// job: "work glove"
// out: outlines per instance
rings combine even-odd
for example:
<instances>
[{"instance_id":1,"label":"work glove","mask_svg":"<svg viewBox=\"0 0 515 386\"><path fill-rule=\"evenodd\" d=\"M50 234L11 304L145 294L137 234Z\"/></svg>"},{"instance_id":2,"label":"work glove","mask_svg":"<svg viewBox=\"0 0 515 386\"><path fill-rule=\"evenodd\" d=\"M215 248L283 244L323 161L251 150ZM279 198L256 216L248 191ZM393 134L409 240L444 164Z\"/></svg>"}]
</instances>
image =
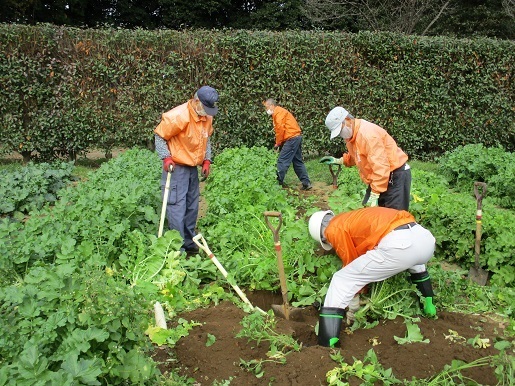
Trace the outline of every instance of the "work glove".
<instances>
[{"instance_id":1,"label":"work glove","mask_svg":"<svg viewBox=\"0 0 515 386\"><path fill-rule=\"evenodd\" d=\"M359 311L360 305L360 295L356 294L351 301L348 306L348 310L346 314L346 321L347 325L351 325L354 323L355 319L355 313Z\"/></svg>"},{"instance_id":2,"label":"work glove","mask_svg":"<svg viewBox=\"0 0 515 386\"><path fill-rule=\"evenodd\" d=\"M207 160L204 160L202 167L201 173L204 180L209 176L210 171L210 167L211 161Z\"/></svg>"},{"instance_id":3,"label":"work glove","mask_svg":"<svg viewBox=\"0 0 515 386\"><path fill-rule=\"evenodd\" d=\"M368 200L366 204L368 206L373 207L378 206L379 193L371 192Z\"/></svg>"},{"instance_id":4,"label":"work glove","mask_svg":"<svg viewBox=\"0 0 515 386\"><path fill-rule=\"evenodd\" d=\"M431 297L425 297L423 311L426 316L432 317L436 316L436 308L433 303L433 298Z\"/></svg>"},{"instance_id":5,"label":"work glove","mask_svg":"<svg viewBox=\"0 0 515 386\"><path fill-rule=\"evenodd\" d=\"M171 156L169 156L163 159L163 170L166 172L172 172L175 166L175 162L173 161Z\"/></svg>"},{"instance_id":6,"label":"work glove","mask_svg":"<svg viewBox=\"0 0 515 386\"><path fill-rule=\"evenodd\" d=\"M329 165L334 164L342 165L343 163L341 158L337 158L330 156L325 156L321 158L319 162L325 164Z\"/></svg>"}]
</instances>

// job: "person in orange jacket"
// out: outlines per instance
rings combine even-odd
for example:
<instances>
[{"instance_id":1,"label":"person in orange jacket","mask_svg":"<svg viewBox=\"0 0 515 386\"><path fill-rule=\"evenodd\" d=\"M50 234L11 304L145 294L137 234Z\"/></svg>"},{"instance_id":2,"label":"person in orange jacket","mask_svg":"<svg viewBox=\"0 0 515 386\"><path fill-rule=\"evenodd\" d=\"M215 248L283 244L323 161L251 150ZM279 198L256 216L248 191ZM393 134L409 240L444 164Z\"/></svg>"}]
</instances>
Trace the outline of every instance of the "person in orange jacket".
<instances>
[{"instance_id":1,"label":"person in orange jacket","mask_svg":"<svg viewBox=\"0 0 515 386\"><path fill-rule=\"evenodd\" d=\"M173 172L171 176L169 194L166 212L169 229L178 230L184 241L182 248L187 253L198 253L198 248L192 239L196 235L195 230L199 206L199 180L197 167L201 165L201 174L204 179L209 176L212 157L210 137L213 133L213 118L219 109L215 106L219 98L218 92L210 86L202 86L195 93L192 99L162 114L161 121L154 131L156 151L163 162L163 169L161 181L161 186L163 190L168 172Z\"/></svg>"},{"instance_id":2,"label":"person in orange jacket","mask_svg":"<svg viewBox=\"0 0 515 386\"><path fill-rule=\"evenodd\" d=\"M325 122L331 133L330 140L340 136L345 140L348 151L340 158L325 156L320 159L320 163L331 164L342 164L348 167L356 165L361 179L368 187L363 202L363 206L379 206L403 210L409 210L411 183L411 172L410 167L407 163L408 157L397 145L394 139L380 126L362 119L355 119L344 107L334 107L327 116Z\"/></svg>"},{"instance_id":3,"label":"person in orange jacket","mask_svg":"<svg viewBox=\"0 0 515 386\"><path fill-rule=\"evenodd\" d=\"M375 206L359 209L336 215L330 210L314 212L309 221L309 234L326 250L333 249L342 261L344 267L333 275L321 310L320 308L318 341L319 345L333 347L338 343L342 320L347 316L347 322L352 323L355 313L359 308L359 291L370 283L382 281L406 270L410 273L411 279L424 298L422 310L426 316L434 317L437 311L433 303L434 295L430 278L425 265L433 255L435 247L435 239L430 232L415 222L415 218L407 211Z\"/></svg>"},{"instance_id":4,"label":"person in orange jacket","mask_svg":"<svg viewBox=\"0 0 515 386\"><path fill-rule=\"evenodd\" d=\"M284 178L291 163L295 172L302 184L302 190L311 190L312 186L302 156L302 134L301 129L292 113L282 107L277 105L277 102L273 99L269 98L263 103L268 114L272 116L275 133L275 142L274 149L280 149L277 165L277 179L280 185L284 187Z\"/></svg>"}]
</instances>

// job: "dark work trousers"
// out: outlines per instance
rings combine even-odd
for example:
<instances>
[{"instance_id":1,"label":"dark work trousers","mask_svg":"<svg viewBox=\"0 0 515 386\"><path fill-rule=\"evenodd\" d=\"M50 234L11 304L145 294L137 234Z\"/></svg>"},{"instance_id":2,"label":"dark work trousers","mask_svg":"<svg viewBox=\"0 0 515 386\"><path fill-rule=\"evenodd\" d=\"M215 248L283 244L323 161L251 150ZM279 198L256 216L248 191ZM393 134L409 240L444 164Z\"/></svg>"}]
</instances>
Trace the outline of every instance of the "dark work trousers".
<instances>
[{"instance_id":1,"label":"dark work trousers","mask_svg":"<svg viewBox=\"0 0 515 386\"><path fill-rule=\"evenodd\" d=\"M297 176L304 186L310 185L310 181L302 156L302 136L300 135L289 139L285 141L280 152L277 163L277 179L281 186L284 182L284 178L291 163L293 163L294 170Z\"/></svg>"},{"instance_id":2,"label":"dark work trousers","mask_svg":"<svg viewBox=\"0 0 515 386\"><path fill-rule=\"evenodd\" d=\"M196 244L191 239L196 235L195 230L199 207L199 184L198 171L197 167L190 166L176 165L171 175L170 188L166 212L169 229L177 229L184 240L183 247L185 250L197 248ZM163 171L161 181L161 186L163 194L166 181L167 173Z\"/></svg>"},{"instance_id":3,"label":"dark work trousers","mask_svg":"<svg viewBox=\"0 0 515 386\"><path fill-rule=\"evenodd\" d=\"M391 172L387 190L379 195L378 206L409 211L411 183L412 178L410 167L406 164L401 167Z\"/></svg>"}]
</instances>

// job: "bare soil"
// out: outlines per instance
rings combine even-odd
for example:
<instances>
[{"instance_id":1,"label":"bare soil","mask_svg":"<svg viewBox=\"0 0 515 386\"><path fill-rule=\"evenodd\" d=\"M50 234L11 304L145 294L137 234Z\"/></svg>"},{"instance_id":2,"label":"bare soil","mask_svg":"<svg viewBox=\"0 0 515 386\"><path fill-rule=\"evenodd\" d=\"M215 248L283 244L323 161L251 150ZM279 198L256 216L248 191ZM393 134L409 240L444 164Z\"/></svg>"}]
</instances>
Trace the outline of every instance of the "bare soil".
<instances>
[{"instance_id":1,"label":"bare soil","mask_svg":"<svg viewBox=\"0 0 515 386\"><path fill-rule=\"evenodd\" d=\"M267 360L268 342L259 343L234 337L243 327L239 324L246 313L231 302L223 302L215 306L180 315L185 319L202 323L202 325L194 328L187 337L181 339L175 348L157 348L156 358L163 373L173 370L181 374L195 379L198 385L211 385L216 381L231 380L231 385L291 385L300 386L327 385L326 373L339 365L329 357L336 350L318 346L314 328L318 320L318 312L313 306L302 309L303 322L278 319L277 332L293 336L302 346L301 351L288 353L285 364L268 361L263 363L264 374L260 379L240 365L241 361ZM363 360L368 350L373 348L383 368L392 368L395 378L408 380L428 378L440 372L455 359L467 362L497 353L492 344L501 336L505 325L483 316L440 312L436 320L423 319L418 324L424 337L430 340L430 344L418 343L399 345L393 337L406 337L406 328L402 318L383 321L372 329L358 330L352 333L348 328L342 331L340 338L342 343L340 351L346 362L352 364L355 359ZM483 385L497 385L493 367L477 367L464 371L465 375ZM247 296L254 305L266 310L273 304L281 304L281 296L269 293L251 293ZM465 341L478 335L489 339L493 346L483 349L475 348ZM207 348L208 334L214 335L216 339L214 344ZM456 332L461 338L450 339L451 330ZM351 384L360 385L356 379Z\"/></svg>"}]
</instances>

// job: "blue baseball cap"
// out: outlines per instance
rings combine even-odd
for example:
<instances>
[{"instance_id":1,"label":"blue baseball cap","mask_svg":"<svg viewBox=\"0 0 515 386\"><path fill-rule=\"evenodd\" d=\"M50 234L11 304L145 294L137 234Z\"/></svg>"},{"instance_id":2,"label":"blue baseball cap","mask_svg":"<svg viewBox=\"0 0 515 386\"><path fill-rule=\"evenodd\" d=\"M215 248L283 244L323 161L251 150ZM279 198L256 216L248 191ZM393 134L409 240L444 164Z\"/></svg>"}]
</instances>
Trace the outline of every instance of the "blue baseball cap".
<instances>
[{"instance_id":1,"label":"blue baseball cap","mask_svg":"<svg viewBox=\"0 0 515 386\"><path fill-rule=\"evenodd\" d=\"M215 106L215 103L219 100L219 95L217 91L213 88L209 86L202 86L196 93L198 98L202 104L207 114L211 116L215 116L218 111L218 107Z\"/></svg>"}]
</instances>

